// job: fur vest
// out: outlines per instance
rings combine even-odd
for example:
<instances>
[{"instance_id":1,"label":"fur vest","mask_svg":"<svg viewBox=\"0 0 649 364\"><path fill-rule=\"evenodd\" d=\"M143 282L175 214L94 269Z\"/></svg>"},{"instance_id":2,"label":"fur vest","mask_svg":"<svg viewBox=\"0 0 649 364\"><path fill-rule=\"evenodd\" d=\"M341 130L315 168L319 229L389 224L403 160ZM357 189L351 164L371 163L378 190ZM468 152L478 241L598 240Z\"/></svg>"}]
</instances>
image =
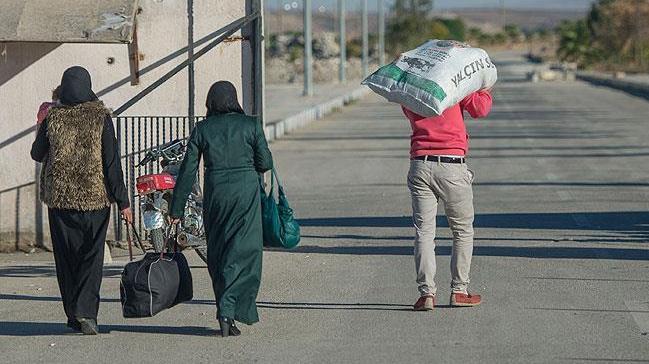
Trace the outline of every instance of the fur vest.
<instances>
[{"instance_id":1,"label":"fur vest","mask_svg":"<svg viewBox=\"0 0 649 364\"><path fill-rule=\"evenodd\" d=\"M84 211L100 210L111 205L106 189L102 153L102 136L105 119L111 113L100 100L71 106L65 106L55 107L50 110L47 119L47 135L49 143L49 151L45 161L41 178L41 200L50 208Z\"/></svg>"}]
</instances>

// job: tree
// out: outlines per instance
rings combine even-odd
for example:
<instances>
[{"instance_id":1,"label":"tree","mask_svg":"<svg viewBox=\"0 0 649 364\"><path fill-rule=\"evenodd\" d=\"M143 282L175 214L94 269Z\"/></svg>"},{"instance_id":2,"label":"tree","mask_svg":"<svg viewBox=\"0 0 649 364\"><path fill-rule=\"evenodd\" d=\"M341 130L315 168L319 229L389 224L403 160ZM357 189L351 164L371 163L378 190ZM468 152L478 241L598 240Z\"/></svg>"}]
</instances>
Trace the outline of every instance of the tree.
<instances>
[{"instance_id":1,"label":"tree","mask_svg":"<svg viewBox=\"0 0 649 364\"><path fill-rule=\"evenodd\" d=\"M519 26L514 24L509 24L504 26L503 30L510 40L510 41L514 42L519 41L522 35L522 32Z\"/></svg>"},{"instance_id":2,"label":"tree","mask_svg":"<svg viewBox=\"0 0 649 364\"><path fill-rule=\"evenodd\" d=\"M587 25L593 41L593 45L603 57L616 63L629 62L644 63L644 49L648 44L649 26L646 20L649 16L649 0L599 0L592 7L587 19Z\"/></svg>"},{"instance_id":3,"label":"tree","mask_svg":"<svg viewBox=\"0 0 649 364\"><path fill-rule=\"evenodd\" d=\"M414 48L420 45L430 39L447 39L450 33L447 27L441 22L433 20L428 20L424 21L405 18L400 20L394 19L388 26L387 33L388 48L395 54L401 53Z\"/></svg>"},{"instance_id":4,"label":"tree","mask_svg":"<svg viewBox=\"0 0 649 364\"><path fill-rule=\"evenodd\" d=\"M412 49L420 45L428 39L447 39L450 37L459 40L464 40L465 24L460 20L440 20L431 18L431 14L433 9L433 0L396 0L393 7L394 14L387 27L386 38L389 51L395 55L402 52Z\"/></svg>"},{"instance_id":5,"label":"tree","mask_svg":"<svg viewBox=\"0 0 649 364\"><path fill-rule=\"evenodd\" d=\"M507 41L507 36L504 32L500 32L493 35L493 43L497 45L501 45L506 43Z\"/></svg>"},{"instance_id":6,"label":"tree","mask_svg":"<svg viewBox=\"0 0 649 364\"><path fill-rule=\"evenodd\" d=\"M482 37L483 33L481 29L476 27L472 27L468 29L468 38L471 40L478 40Z\"/></svg>"},{"instance_id":7,"label":"tree","mask_svg":"<svg viewBox=\"0 0 649 364\"><path fill-rule=\"evenodd\" d=\"M415 16L418 17L429 17L434 7L434 0L396 0L393 9L397 18L406 17L406 18Z\"/></svg>"},{"instance_id":8,"label":"tree","mask_svg":"<svg viewBox=\"0 0 649 364\"><path fill-rule=\"evenodd\" d=\"M588 64L593 60L594 54L590 47L591 37L587 22L584 20L580 20L576 21L563 21L557 30L560 37L560 42L557 54L562 61L575 62L582 66Z\"/></svg>"},{"instance_id":9,"label":"tree","mask_svg":"<svg viewBox=\"0 0 649 364\"><path fill-rule=\"evenodd\" d=\"M546 40L551 35L551 31L546 28L542 28L538 30L538 35L541 40Z\"/></svg>"},{"instance_id":10,"label":"tree","mask_svg":"<svg viewBox=\"0 0 649 364\"><path fill-rule=\"evenodd\" d=\"M456 18L452 19L440 19L441 22L448 28L449 32L449 38L455 40L464 42L466 39L466 26L464 22L461 18Z\"/></svg>"}]
</instances>

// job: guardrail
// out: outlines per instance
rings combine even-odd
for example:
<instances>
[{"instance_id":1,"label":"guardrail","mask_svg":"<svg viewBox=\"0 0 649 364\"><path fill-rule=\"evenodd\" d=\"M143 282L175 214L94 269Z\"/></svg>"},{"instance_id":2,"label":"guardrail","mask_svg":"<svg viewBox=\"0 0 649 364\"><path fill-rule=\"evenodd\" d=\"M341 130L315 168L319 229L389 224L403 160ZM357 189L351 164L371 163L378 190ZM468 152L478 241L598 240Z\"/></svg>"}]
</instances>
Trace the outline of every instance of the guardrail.
<instances>
[{"instance_id":1,"label":"guardrail","mask_svg":"<svg viewBox=\"0 0 649 364\"><path fill-rule=\"evenodd\" d=\"M620 90L639 97L649 99L649 83L636 82L623 79L618 79L611 76L587 72L578 72L576 76L578 79L589 82L596 85L604 86Z\"/></svg>"}]
</instances>

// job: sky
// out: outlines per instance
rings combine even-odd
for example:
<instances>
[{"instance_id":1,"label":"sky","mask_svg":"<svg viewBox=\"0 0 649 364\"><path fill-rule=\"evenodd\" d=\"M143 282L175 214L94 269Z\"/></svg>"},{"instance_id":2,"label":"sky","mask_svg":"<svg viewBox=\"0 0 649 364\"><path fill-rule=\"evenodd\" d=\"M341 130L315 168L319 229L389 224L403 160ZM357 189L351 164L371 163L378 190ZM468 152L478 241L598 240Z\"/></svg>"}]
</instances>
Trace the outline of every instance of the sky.
<instances>
[{"instance_id":1,"label":"sky","mask_svg":"<svg viewBox=\"0 0 649 364\"><path fill-rule=\"evenodd\" d=\"M593 0L504 0L507 8L526 9L573 9L584 10L589 8ZM500 7L500 0L435 0L436 8L443 9L450 9L466 7ZM274 8L278 6L294 5L301 6L303 0L265 0L267 6ZM312 0L314 10L321 7L328 8L335 8L338 0ZM352 9L360 6L361 0L346 0L347 6ZM368 0L370 10L376 10L377 0ZM385 0L389 5L393 0Z\"/></svg>"}]
</instances>

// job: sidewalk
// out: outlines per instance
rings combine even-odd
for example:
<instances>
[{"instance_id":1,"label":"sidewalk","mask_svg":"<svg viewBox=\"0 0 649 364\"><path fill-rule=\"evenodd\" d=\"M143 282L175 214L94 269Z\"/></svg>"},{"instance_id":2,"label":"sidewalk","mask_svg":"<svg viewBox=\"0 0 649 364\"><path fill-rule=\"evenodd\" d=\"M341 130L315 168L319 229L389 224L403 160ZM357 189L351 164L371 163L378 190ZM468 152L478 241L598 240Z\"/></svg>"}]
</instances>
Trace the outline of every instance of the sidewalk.
<instances>
[{"instance_id":1,"label":"sidewalk","mask_svg":"<svg viewBox=\"0 0 649 364\"><path fill-rule=\"evenodd\" d=\"M302 97L303 87L300 83L287 85L272 84L266 86L266 133L269 141L277 139L288 133L323 117L351 102L361 98L371 91L367 88L360 85L360 80L353 80L343 84L330 84L314 85L314 95L310 97Z\"/></svg>"}]
</instances>

